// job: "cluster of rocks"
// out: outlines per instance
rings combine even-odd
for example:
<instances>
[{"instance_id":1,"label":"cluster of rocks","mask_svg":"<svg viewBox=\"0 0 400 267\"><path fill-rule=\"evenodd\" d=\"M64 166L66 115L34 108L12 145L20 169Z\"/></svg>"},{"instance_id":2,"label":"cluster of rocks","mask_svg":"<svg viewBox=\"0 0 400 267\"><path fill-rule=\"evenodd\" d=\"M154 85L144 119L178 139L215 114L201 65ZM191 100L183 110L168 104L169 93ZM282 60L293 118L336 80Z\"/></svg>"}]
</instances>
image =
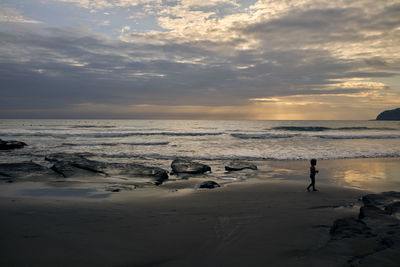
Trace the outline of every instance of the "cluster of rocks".
<instances>
[{"instance_id":1,"label":"cluster of rocks","mask_svg":"<svg viewBox=\"0 0 400 267\"><path fill-rule=\"evenodd\" d=\"M26 143L18 141L12 140L7 141L0 139L0 150L9 150L13 149L22 148L27 145Z\"/></svg>"},{"instance_id":2,"label":"cluster of rocks","mask_svg":"<svg viewBox=\"0 0 400 267\"><path fill-rule=\"evenodd\" d=\"M4 164L0 164L0 178L6 178L9 183L15 179L23 177L23 178L42 177L56 174L66 178L76 176L92 175L94 174L101 175L106 177L112 175L119 175L139 177L150 177L154 179L154 184L159 185L169 178L169 174L167 170L157 167L152 167L134 163L110 163L87 159L92 155L88 153L53 153L44 158L53 165L49 168L42 166L33 162L28 162ZM211 172L211 167L205 164L183 159L174 159L171 164L171 175L188 174L202 174L207 172ZM256 170L258 167L251 163L240 161L233 161L224 168L228 171L236 171L246 169ZM27 144L16 141L4 141L0 139L1 149L6 149L21 148ZM201 188L213 188L221 186L213 181L207 181L198 186Z\"/></svg>"},{"instance_id":3,"label":"cluster of rocks","mask_svg":"<svg viewBox=\"0 0 400 267\"><path fill-rule=\"evenodd\" d=\"M171 174L179 174L183 173L190 174L201 174L207 172L211 172L211 167L207 165L196 162L191 161L182 159L175 159L171 165L172 170ZM257 166L251 163L242 161L231 161L225 168L226 171L238 171L242 170L247 169L257 170ZM220 185L214 181L206 181L201 183L198 187L201 188L213 189L214 188L220 187Z\"/></svg>"},{"instance_id":4,"label":"cluster of rocks","mask_svg":"<svg viewBox=\"0 0 400 267\"><path fill-rule=\"evenodd\" d=\"M331 238L331 242L339 243L339 246L352 250L352 254L348 262L349 265L354 266L374 262L379 262L381 258L385 258L389 264L394 263L395 264L400 262L400 255L399 251L400 247L400 192L395 192L384 192L380 194L370 194L362 197L362 201L363 205L360 209L358 217L352 217L339 219L335 221L330 229Z\"/></svg>"},{"instance_id":5,"label":"cluster of rocks","mask_svg":"<svg viewBox=\"0 0 400 267\"><path fill-rule=\"evenodd\" d=\"M79 170L83 170L104 175L106 176L113 175L139 176L150 177L154 178L156 186L160 184L164 181L168 179L168 173L166 170L156 167L151 167L133 163L109 163L86 159L85 154L79 153L75 154L61 153L56 153L45 157L45 159L54 165L50 168L64 177L70 177L75 175Z\"/></svg>"}]
</instances>

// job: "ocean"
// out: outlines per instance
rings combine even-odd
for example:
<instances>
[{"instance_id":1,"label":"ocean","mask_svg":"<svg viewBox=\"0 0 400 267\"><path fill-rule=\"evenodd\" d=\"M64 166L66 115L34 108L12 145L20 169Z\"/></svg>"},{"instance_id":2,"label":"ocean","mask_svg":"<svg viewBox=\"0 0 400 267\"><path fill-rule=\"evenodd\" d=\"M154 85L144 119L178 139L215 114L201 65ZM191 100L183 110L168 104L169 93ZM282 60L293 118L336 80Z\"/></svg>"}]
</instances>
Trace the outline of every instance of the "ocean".
<instances>
[{"instance_id":1,"label":"ocean","mask_svg":"<svg viewBox=\"0 0 400 267\"><path fill-rule=\"evenodd\" d=\"M44 164L44 156L56 152L86 152L101 160L115 162L125 162L133 160L144 161L158 161L163 165L178 157L188 159L212 161L238 159L243 160L297 160L314 158L321 159L400 157L400 122L394 121L233 121L211 120L0 120L0 138L4 140L16 140L25 142L29 145L22 149L0 152L0 163L28 161L32 160Z\"/></svg>"}]
</instances>

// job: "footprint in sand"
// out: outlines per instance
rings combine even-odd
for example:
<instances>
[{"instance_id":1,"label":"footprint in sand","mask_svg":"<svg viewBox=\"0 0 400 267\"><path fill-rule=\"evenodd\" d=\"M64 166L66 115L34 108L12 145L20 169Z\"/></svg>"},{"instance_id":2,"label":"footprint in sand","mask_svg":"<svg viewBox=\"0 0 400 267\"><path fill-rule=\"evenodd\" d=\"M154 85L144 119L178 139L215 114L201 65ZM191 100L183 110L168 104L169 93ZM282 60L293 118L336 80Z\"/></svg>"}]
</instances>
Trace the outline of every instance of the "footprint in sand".
<instances>
[{"instance_id":1,"label":"footprint in sand","mask_svg":"<svg viewBox=\"0 0 400 267\"><path fill-rule=\"evenodd\" d=\"M239 238L241 233L243 229L243 225L247 223L242 219L244 218L234 218L226 216L220 216L222 217L217 217L217 221L214 227L215 233L217 237L220 241L218 247L217 245L217 249L221 249L234 242Z\"/></svg>"},{"instance_id":2,"label":"footprint in sand","mask_svg":"<svg viewBox=\"0 0 400 267\"><path fill-rule=\"evenodd\" d=\"M224 217L219 217L217 218L217 222L214 227L215 233L218 238L221 242L221 245L225 245L227 243L231 243L237 236L239 231L240 225L234 222L233 222L231 218L226 216L222 216Z\"/></svg>"}]
</instances>

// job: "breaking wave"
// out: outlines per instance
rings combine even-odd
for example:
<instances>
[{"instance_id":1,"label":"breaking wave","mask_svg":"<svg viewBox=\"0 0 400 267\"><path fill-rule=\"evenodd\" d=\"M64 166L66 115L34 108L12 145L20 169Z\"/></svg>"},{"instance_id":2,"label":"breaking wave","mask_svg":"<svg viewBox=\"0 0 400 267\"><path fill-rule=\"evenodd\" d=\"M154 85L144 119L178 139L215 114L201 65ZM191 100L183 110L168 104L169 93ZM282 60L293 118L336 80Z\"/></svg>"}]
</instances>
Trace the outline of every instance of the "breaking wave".
<instances>
[{"instance_id":1,"label":"breaking wave","mask_svg":"<svg viewBox=\"0 0 400 267\"><path fill-rule=\"evenodd\" d=\"M272 134L266 133L268 134L231 134L231 136L242 139L266 139L283 138L291 138L299 135L295 134Z\"/></svg>"},{"instance_id":2,"label":"breaking wave","mask_svg":"<svg viewBox=\"0 0 400 267\"><path fill-rule=\"evenodd\" d=\"M158 146L167 145L170 143L168 142L150 142L142 143L138 142L126 143L121 143L115 142L117 143L64 143L61 145L66 146L114 146L123 145L142 146Z\"/></svg>"},{"instance_id":3,"label":"breaking wave","mask_svg":"<svg viewBox=\"0 0 400 267\"><path fill-rule=\"evenodd\" d=\"M398 134L388 135L383 134L379 135L314 135L314 137L317 137L325 139L399 139L400 137L400 135Z\"/></svg>"},{"instance_id":4,"label":"breaking wave","mask_svg":"<svg viewBox=\"0 0 400 267\"><path fill-rule=\"evenodd\" d=\"M72 125L74 126L70 126L70 128L79 128L77 129L81 128L85 129L86 128L116 128L116 126L104 125Z\"/></svg>"},{"instance_id":5,"label":"breaking wave","mask_svg":"<svg viewBox=\"0 0 400 267\"><path fill-rule=\"evenodd\" d=\"M119 132L113 133L82 133L70 134L46 133L36 132L34 133L4 133L0 135L4 136L27 137L31 136L40 137L51 137L60 138L77 137L100 138L116 138L120 137L139 136L184 136L215 136L225 134L221 132L212 133L208 132L131 132L123 133Z\"/></svg>"},{"instance_id":6,"label":"breaking wave","mask_svg":"<svg viewBox=\"0 0 400 267\"><path fill-rule=\"evenodd\" d=\"M282 138L305 137L313 137L325 139L400 139L400 134L381 134L359 135L337 134L338 135L330 134L321 135L315 134L287 134L268 133L264 134L231 134L231 136L242 139L273 139Z\"/></svg>"},{"instance_id":7,"label":"breaking wave","mask_svg":"<svg viewBox=\"0 0 400 267\"><path fill-rule=\"evenodd\" d=\"M367 127L342 127L334 128L318 126L280 126L271 128L273 130L294 131L333 131L331 130L338 131L358 131L377 130L399 130L395 128L387 128Z\"/></svg>"}]
</instances>

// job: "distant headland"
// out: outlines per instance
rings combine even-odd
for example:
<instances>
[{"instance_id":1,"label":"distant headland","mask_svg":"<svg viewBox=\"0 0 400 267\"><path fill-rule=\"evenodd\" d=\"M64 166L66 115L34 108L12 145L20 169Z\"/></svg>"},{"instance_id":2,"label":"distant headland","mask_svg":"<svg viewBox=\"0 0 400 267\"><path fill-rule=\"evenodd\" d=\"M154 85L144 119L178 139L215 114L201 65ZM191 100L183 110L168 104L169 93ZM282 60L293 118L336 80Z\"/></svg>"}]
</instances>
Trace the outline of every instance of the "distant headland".
<instances>
[{"instance_id":1,"label":"distant headland","mask_svg":"<svg viewBox=\"0 0 400 267\"><path fill-rule=\"evenodd\" d=\"M384 111L379 114L376 119L377 120L400 120L400 108L396 108L398 109L388 110Z\"/></svg>"}]
</instances>

